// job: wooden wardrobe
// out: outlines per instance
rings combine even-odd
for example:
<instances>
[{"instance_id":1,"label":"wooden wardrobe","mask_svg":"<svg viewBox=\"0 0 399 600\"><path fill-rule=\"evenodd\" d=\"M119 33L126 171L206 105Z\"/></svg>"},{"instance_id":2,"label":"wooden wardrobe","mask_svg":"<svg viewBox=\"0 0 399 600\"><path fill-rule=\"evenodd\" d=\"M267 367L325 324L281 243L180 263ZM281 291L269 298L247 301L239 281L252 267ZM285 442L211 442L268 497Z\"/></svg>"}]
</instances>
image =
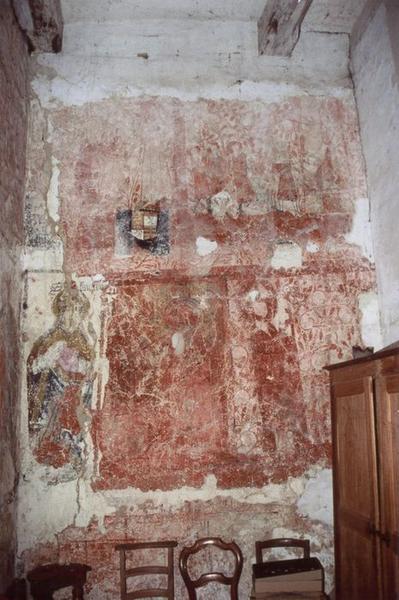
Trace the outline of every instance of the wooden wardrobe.
<instances>
[{"instance_id":1,"label":"wooden wardrobe","mask_svg":"<svg viewBox=\"0 0 399 600\"><path fill-rule=\"evenodd\" d=\"M328 367L331 381L333 452L336 583L336 600L399 600L399 347L395 345L368 357L354 360Z\"/></svg>"}]
</instances>

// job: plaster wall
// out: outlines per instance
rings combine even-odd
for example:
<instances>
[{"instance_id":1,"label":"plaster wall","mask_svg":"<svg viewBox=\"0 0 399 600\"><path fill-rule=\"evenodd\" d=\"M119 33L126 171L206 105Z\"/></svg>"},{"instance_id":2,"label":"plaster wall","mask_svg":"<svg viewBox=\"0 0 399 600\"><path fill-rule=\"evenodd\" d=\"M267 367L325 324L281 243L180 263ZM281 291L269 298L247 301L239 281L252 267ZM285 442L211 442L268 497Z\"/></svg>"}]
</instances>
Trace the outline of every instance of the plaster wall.
<instances>
[{"instance_id":1,"label":"plaster wall","mask_svg":"<svg viewBox=\"0 0 399 600\"><path fill-rule=\"evenodd\" d=\"M87 593L92 600L118 598L118 557L113 546L124 539L177 539L180 547L208 534L238 541L246 558L240 593L248 596L255 539L300 535L311 538L313 550L332 574L332 526L328 379L322 366L351 356L353 345L380 345L365 173L359 141L356 110L347 67L348 35L304 33L292 59L257 57L255 23L180 19L84 23L78 10L66 25L63 54L38 56L34 73L26 210L27 242L24 260L26 271L23 326L25 363L21 431L23 466L19 511L19 566L21 573L38 563L56 560L86 562L92 566ZM158 241L143 246L125 235L122 218L129 206L136 210L142 201L161 205ZM203 598L224 598L223 591L212 589ZM182 583L177 577L176 598L185 598Z\"/></svg>"},{"instance_id":2,"label":"plaster wall","mask_svg":"<svg viewBox=\"0 0 399 600\"><path fill-rule=\"evenodd\" d=\"M18 423L20 370L19 334L19 311L21 295L21 275L20 256L23 243L23 208L28 98L27 52L25 42L16 24L10 3L6 0L0 6L0 109L2 128L0 140L0 327L1 334L0 345L0 552L0 590L6 587L13 576L16 544L16 490L19 466L17 433Z\"/></svg>"},{"instance_id":3,"label":"plaster wall","mask_svg":"<svg viewBox=\"0 0 399 600\"><path fill-rule=\"evenodd\" d=\"M381 316L384 344L391 344L399 339L399 269L396 250L398 215L397 200L399 185L397 158L399 151L399 51L397 37L399 21L399 9L396 3L382 3L375 13L362 37L352 51L352 67L358 107L362 141L367 168L374 246L377 270Z\"/></svg>"}]
</instances>

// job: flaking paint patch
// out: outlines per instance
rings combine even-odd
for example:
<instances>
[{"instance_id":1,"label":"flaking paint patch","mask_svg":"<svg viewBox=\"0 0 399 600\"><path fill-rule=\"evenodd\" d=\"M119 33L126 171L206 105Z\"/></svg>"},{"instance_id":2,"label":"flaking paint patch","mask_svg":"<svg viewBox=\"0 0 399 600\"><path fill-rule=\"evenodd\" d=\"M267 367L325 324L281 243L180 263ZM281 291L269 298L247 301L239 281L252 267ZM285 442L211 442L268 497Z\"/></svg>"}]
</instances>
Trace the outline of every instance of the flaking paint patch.
<instances>
[{"instance_id":1,"label":"flaking paint patch","mask_svg":"<svg viewBox=\"0 0 399 600\"><path fill-rule=\"evenodd\" d=\"M302 251L301 247L297 244L292 242L286 242L282 243L278 243L275 248L271 261L272 267L276 269L283 268L283 269L298 268L302 267Z\"/></svg>"},{"instance_id":2,"label":"flaking paint patch","mask_svg":"<svg viewBox=\"0 0 399 600\"><path fill-rule=\"evenodd\" d=\"M364 345L379 350L382 346L382 340L380 324L380 319L378 295L373 291L360 294L358 298L359 306L361 313L361 334Z\"/></svg>"},{"instance_id":3,"label":"flaking paint patch","mask_svg":"<svg viewBox=\"0 0 399 600\"><path fill-rule=\"evenodd\" d=\"M21 551L34 546L39 543L47 541L54 541L56 534L75 522L79 507L77 498L75 481L59 482L55 485L49 485L51 474L55 475L56 470L51 467L45 467L32 462L30 474L20 481L19 496L19 526L20 536L18 542Z\"/></svg>"},{"instance_id":4,"label":"flaking paint patch","mask_svg":"<svg viewBox=\"0 0 399 600\"><path fill-rule=\"evenodd\" d=\"M213 253L217 248L218 245L216 241L210 240L204 237L200 236L196 238L196 250L198 255L202 257L204 257L208 255Z\"/></svg>"},{"instance_id":5,"label":"flaking paint patch","mask_svg":"<svg viewBox=\"0 0 399 600\"><path fill-rule=\"evenodd\" d=\"M184 353L185 348L185 344L184 335L182 332L175 332L172 336L172 347L173 347L176 354L176 355L180 355Z\"/></svg>"},{"instance_id":6,"label":"flaking paint patch","mask_svg":"<svg viewBox=\"0 0 399 600\"><path fill-rule=\"evenodd\" d=\"M320 246L316 243L311 241L309 241L306 246L306 251L309 253L316 253L320 250Z\"/></svg>"},{"instance_id":7,"label":"flaking paint patch","mask_svg":"<svg viewBox=\"0 0 399 600\"><path fill-rule=\"evenodd\" d=\"M259 299L260 295L260 293L258 290L254 289L249 292L248 293L246 297L247 300L251 302L254 302Z\"/></svg>"}]
</instances>

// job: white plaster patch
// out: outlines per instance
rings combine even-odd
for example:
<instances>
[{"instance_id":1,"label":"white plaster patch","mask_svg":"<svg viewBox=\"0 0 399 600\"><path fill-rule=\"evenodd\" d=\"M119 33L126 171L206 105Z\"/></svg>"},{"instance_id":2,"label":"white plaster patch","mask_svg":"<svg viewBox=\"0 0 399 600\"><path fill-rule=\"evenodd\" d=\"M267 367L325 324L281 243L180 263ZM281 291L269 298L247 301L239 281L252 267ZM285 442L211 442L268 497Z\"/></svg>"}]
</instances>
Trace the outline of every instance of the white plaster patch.
<instances>
[{"instance_id":1,"label":"white plaster patch","mask_svg":"<svg viewBox=\"0 0 399 600\"><path fill-rule=\"evenodd\" d=\"M362 253L370 262L374 262L373 248L371 226L369 210L369 203L368 198L361 198L356 200L355 213L353 219L351 232L345 235L345 238L348 243L357 245L362 249Z\"/></svg>"},{"instance_id":2,"label":"white plaster patch","mask_svg":"<svg viewBox=\"0 0 399 600\"><path fill-rule=\"evenodd\" d=\"M202 257L206 256L214 252L217 248L217 242L208 239L200 236L196 240L196 242L197 254Z\"/></svg>"},{"instance_id":3,"label":"white plaster patch","mask_svg":"<svg viewBox=\"0 0 399 600\"><path fill-rule=\"evenodd\" d=\"M94 339L96 352L94 370L98 374L94 381L92 400L93 404L92 409L103 407L105 391L109 378L109 362L106 356L106 350L108 342L108 329L107 324L110 317L115 292L113 288L106 279L103 274L98 273L93 276L79 277L74 273L72 276L77 288L83 292L90 301L91 307L89 317L89 321L92 327L92 333L96 332L94 337L87 332L88 337ZM102 355L101 344L103 344L104 351L104 355ZM103 337L102 342L100 333L103 328Z\"/></svg>"},{"instance_id":4,"label":"white plaster patch","mask_svg":"<svg viewBox=\"0 0 399 600\"><path fill-rule=\"evenodd\" d=\"M64 37L63 52L58 54L42 53L35 58L39 68L32 84L44 107L59 105L80 105L112 97L135 97L144 95L179 97L184 100L195 100L199 98L250 100L262 99L267 102L275 102L289 97L308 95L310 87L315 94L340 96L352 93L348 71L348 35L325 35L315 32L303 32L291 58L258 56L256 22L219 21L216 26L214 20L176 19L133 19L129 8L130 18L102 23L93 19L90 23L77 22L64 24ZM145 50L150 58L145 61L137 55ZM85 14L92 14L87 8Z\"/></svg>"},{"instance_id":5,"label":"white plaster patch","mask_svg":"<svg viewBox=\"0 0 399 600\"><path fill-rule=\"evenodd\" d=\"M58 166L59 162L54 156L51 160L52 166L52 173L49 187L47 195L47 207L50 217L53 221L58 222L60 218L59 215L59 179L60 171Z\"/></svg>"},{"instance_id":6,"label":"white plaster patch","mask_svg":"<svg viewBox=\"0 0 399 600\"><path fill-rule=\"evenodd\" d=\"M310 241L309 240L306 247L306 251L309 253L316 253L320 250L320 246L314 242Z\"/></svg>"},{"instance_id":7,"label":"white plaster patch","mask_svg":"<svg viewBox=\"0 0 399 600\"><path fill-rule=\"evenodd\" d=\"M275 315L273 319L273 323L276 328L281 331L285 331L289 336L291 333L287 299L283 298L278 298L277 306L277 310Z\"/></svg>"},{"instance_id":8,"label":"white plaster patch","mask_svg":"<svg viewBox=\"0 0 399 600\"><path fill-rule=\"evenodd\" d=\"M184 336L182 332L175 332L172 336L172 346L176 354L177 355L181 355L184 353L185 347L185 343Z\"/></svg>"},{"instance_id":9,"label":"white plaster patch","mask_svg":"<svg viewBox=\"0 0 399 600\"><path fill-rule=\"evenodd\" d=\"M89 479L48 485L48 476L43 473L49 471L55 474L57 470L52 468L45 468L34 462L25 466L26 477L21 485L19 509L19 553L42 542L54 540L54 536L70 525L78 527L87 527L94 517L98 520L101 528L105 517L115 513L122 508L136 508L150 502L156 507L179 509L187 502L198 501L207 502L218 497L231 498L235 501L250 504L262 504L267 505L276 503L291 504L302 502L305 511L309 506L312 510L311 518L322 520L323 512L317 509L319 505L323 506L323 489L321 484L324 480L323 471L315 475L314 469L301 477L293 478L282 484L271 484L258 488L242 488L220 489L217 485L217 478L213 475L207 476L202 487L197 488L186 486L170 491L154 490L144 492L136 488L129 488L121 490L108 490L101 492L94 492ZM313 490L317 497L312 501L307 498Z\"/></svg>"},{"instance_id":10,"label":"white plaster patch","mask_svg":"<svg viewBox=\"0 0 399 600\"><path fill-rule=\"evenodd\" d=\"M306 482L304 490L297 503L297 508L300 515L307 517L311 519L320 521L328 525L332 526L333 522L332 477L332 469L322 469L313 476Z\"/></svg>"},{"instance_id":11,"label":"white plaster patch","mask_svg":"<svg viewBox=\"0 0 399 600\"><path fill-rule=\"evenodd\" d=\"M235 219L239 216L239 207L238 202L231 197L229 193L225 191L222 191L217 194L211 197L210 202L210 210L213 216L218 219L222 219L227 216L231 217Z\"/></svg>"},{"instance_id":12,"label":"white plaster patch","mask_svg":"<svg viewBox=\"0 0 399 600\"><path fill-rule=\"evenodd\" d=\"M53 272L57 271L62 272L63 266L63 245L62 240L58 238L53 240L51 247L43 249L39 248L26 248L24 253L22 255L22 260L23 270L30 271L42 271Z\"/></svg>"},{"instance_id":13,"label":"white plaster patch","mask_svg":"<svg viewBox=\"0 0 399 600\"><path fill-rule=\"evenodd\" d=\"M362 315L361 320L361 330L362 340L365 346L373 347L376 351L382 347L382 340L380 322L379 305L377 293L371 291L359 295L358 299L359 307Z\"/></svg>"},{"instance_id":14,"label":"white plaster patch","mask_svg":"<svg viewBox=\"0 0 399 600\"><path fill-rule=\"evenodd\" d=\"M302 250L300 246L295 243L291 242L286 242L282 243L278 243L275 248L273 256L271 262L272 267L277 269L280 268L288 269L291 268L300 268L302 265Z\"/></svg>"},{"instance_id":15,"label":"white plaster patch","mask_svg":"<svg viewBox=\"0 0 399 600\"><path fill-rule=\"evenodd\" d=\"M20 552L30 547L34 547L40 543L53 540L56 534L73 523L79 507L76 491L76 481L66 482L60 482L56 485L49 485L47 479L47 469L38 466L34 471L28 474L25 480L21 479L19 491L19 548Z\"/></svg>"}]
</instances>

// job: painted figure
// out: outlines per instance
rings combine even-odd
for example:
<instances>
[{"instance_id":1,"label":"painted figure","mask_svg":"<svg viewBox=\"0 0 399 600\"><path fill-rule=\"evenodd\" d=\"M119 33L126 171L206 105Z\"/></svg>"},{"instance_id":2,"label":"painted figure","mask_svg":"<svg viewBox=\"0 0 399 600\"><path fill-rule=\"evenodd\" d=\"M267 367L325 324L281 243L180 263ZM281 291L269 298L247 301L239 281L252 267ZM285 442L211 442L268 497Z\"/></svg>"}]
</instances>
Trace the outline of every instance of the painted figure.
<instances>
[{"instance_id":1,"label":"painted figure","mask_svg":"<svg viewBox=\"0 0 399 600\"><path fill-rule=\"evenodd\" d=\"M27 373L29 412L29 430L34 453L38 461L54 467L61 467L69 463L76 472L80 470L84 456L84 445L83 430L90 417L89 413L95 376L94 367L94 350L83 331L82 322L89 311L89 300L76 290L63 290L54 299L52 309L56 317L55 326L35 342L28 358Z\"/></svg>"}]
</instances>

